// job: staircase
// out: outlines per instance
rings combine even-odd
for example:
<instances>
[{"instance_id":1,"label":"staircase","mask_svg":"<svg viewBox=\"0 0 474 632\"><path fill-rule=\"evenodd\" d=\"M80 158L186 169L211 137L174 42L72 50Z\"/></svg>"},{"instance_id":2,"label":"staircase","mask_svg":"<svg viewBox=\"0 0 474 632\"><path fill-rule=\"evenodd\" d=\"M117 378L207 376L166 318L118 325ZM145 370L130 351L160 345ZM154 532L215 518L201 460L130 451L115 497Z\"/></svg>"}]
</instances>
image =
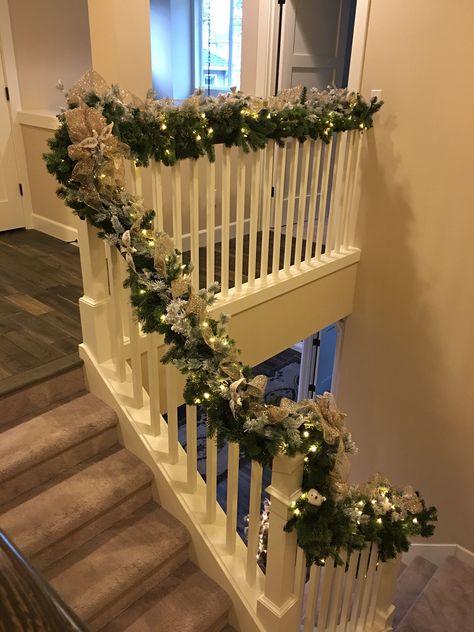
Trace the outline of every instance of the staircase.
<instances>
[{"instance_id":1,"label":"staircase","mask_svg":"<svg viewBox=\"0 0 474 632\"><path fill-rule=\"evenodd\" d=\"M77 370L0 399L1 418L4 423L0 443L0 527L50 583L90 630L153 630L157 632L177 629L187 632L218 632L226 627L230 604L227 594L188 560L189 534L179 522L152 500L152 474L145 465L118 443L117 421L114 412L93 395L86 393L81 372Z\"/></svg>"},{"instance_id":2,"label":"staircase","mask_svg":"<svg viewBox=\"0 0 474 632\"><path fill-rule=\"evenodd\" d=\"M474 568L455 557L449 556L439 567L422 557L417 555L409 565L403 568L398 578L394 603L396 608L392 626L396 632L466 632L474 630Z\"/></svg>"}]
</instances>

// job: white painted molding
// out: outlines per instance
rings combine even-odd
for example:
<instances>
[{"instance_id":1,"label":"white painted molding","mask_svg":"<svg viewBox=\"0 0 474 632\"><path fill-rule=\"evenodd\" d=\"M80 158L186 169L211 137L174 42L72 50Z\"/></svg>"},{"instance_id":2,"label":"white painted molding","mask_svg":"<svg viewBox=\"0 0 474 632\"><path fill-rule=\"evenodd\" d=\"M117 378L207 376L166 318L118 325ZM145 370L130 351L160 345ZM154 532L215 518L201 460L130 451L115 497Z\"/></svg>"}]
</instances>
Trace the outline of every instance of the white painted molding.
<instances>
[{"instance_id":1,"label":"white painted molding","mask_svg":"<svg viewBox=\"0 0 474 632\"><path fill-rule=\"evenodd\" d=\"M415 543L410 546L410 550L402 555L402 561L407 565L417 556L423 557L437 566L441 565L447 557L452 556L456 557L470 566L474 567L474 553L456 544L433 544Z\"/></svg>"},{"instance_id":2,"label":"white painted molding","mask_svg":"<svg viewBox=\"0 0 474 632\"><path fill-rule=\"evenodd\" d=\"M59 122L54 111L44 110L26 110L18 112L17 117L18 122L22 125L54 130L59 126Z\"/></svg>"},{"instance_id":3,"label":"white painted molding","mask_svg":"<svg viewBox=\"0 0 474 632\"><path fill-rule=\"evenodd\" d=\"M63 241L69 242L77 240L78 234L77 229L58 222L40 215L33 213L32 216L32 228Z\"/></svg>"},{"instance_id":4,"label":"white painted molding","mask_svg":"<svg viewBox=\"0 0 474 632\"><path fill-rule=\"evenodd\" d=\"M9 10L8 0L0 0L0 64L3 57L5 77L9 90L10 100L9 105L12 124L12 136L15 155L15 159L19 180L23 186L23 195L21 199L25 225L28 229L32 227L32 202L29 183L26 159L21 129L18 119L18 113L22 110L14 49Z\"/></svg>"},{"instance_id":5,"label":"white painted molding","mask_svg":"<svg viewBox=\"0 0 474 632\"><path fill-rule=\"evenodd\" d=\"M371 0L358 0L357 3L354 27L349 74L348 85L349 89L355 91L360 91L362 81L366 47L369 20L370 14Z\"/></svg>"}]
</instances>

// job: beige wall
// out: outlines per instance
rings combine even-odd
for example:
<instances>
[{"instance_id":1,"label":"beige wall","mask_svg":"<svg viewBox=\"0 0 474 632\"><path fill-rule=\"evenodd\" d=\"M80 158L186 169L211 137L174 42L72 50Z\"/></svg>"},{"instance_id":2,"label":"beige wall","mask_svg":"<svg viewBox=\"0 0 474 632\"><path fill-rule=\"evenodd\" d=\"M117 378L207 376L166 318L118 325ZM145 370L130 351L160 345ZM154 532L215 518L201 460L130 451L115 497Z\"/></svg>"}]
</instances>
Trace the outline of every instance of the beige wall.
<instances>
[{"instance_id":1,"label":"beige wall","mask_svg":"<svg viewBox=\"0 0 474 632\"><path fill-rule=\"evenodd\" d=\"M9 6L17 69L23 109L50 109L57 111L63 104L62 95L56 90L56 84L59 78L68 86L76 82L84 72L91 67L91 61L87 5L87 0L74 0L66 3L62 0L9 0Z\"/></svg>"},{"instance_id":2,"label":"beige wall","mask_svg":"<svg viewBox=\"0 0 474 632\"><path fill-rule=\"evenodd\" d=\"M474 410L473 386L474 366L474 190L472 180L474 146L472 61L474 57L474 5L471 0L448 1L414 0L372 0L362 91L369 95L372 88L382 88L386 103L368 140L362 198L363 221L359 231L363 249L358 278L354 313L348 320L340 370L339 403L350 415L350 426L361 448L352 471L355 479L362 479L375 470L383 471L397 484L412 482L441 513L435 542L454 542L474 550L473 482Z\"/></svg>"}]
</instances>

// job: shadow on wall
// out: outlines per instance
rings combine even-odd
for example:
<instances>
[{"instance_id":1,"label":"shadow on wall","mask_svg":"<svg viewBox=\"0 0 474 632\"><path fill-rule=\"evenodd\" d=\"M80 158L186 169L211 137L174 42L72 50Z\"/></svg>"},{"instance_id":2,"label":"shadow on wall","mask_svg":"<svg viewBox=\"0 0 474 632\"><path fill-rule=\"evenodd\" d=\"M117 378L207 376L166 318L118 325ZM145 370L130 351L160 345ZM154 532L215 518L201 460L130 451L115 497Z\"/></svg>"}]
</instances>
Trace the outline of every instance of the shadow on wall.
<instances>
[{"instance_id":1,"label":"shadow on wall","mask_svg":"<svg viewBox=\"0 0 474 632\"><path fill-rule=\"evenodd\" d=\"M353 460L352 479L360 483L376 470L386 474L394 484L412 484L421 491L429 503L439 507L440 520L435 539L444 542L461 542L469 535L453 516L460 517L465 510L463 485L469 480L469 446L463 448L462 426L445 394L448 382L454 380L442 351L447 342L436 333L432 293L437 277L422 279L417 254L417 209L413 206L410 182L400 178L400 161L393 143L396 122L392 116L368 135L368 149L363 170L361 208L367 213L358 228L363 248L356 289L354 310L347 322L340 368L339 406L349 413L349 426L359 447L359 455Z\"/></svg>"}]
</instances>

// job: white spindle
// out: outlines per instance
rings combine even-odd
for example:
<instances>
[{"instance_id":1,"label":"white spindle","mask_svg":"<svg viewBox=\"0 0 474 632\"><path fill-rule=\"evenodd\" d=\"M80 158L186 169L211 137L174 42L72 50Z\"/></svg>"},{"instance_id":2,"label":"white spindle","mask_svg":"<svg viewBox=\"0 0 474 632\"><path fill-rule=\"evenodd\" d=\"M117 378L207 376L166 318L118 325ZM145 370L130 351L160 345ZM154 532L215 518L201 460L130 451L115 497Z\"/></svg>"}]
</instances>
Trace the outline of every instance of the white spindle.
<instances>
[{"instance_id":1,"label":"white spindle","mask_svg":"<svg viewBox=\"0 0 474 632\"><path fill-rule=\"evenodd\" d=\"M187 468L187 477L188 489L190 493L194 493L196 491L197 483L197 410L196 406L192 406L186 405L186 436Z\"/></svg>"},{"instance_id":2,"label":"white spindle","mask_svg":"<svg viewBox=\"0 0 474 632\"><path fill-rule=\"evenodd\" d=\"M301 166L300 183L298 205L298 210L297 229L295 251L295 265L299 268L301 264L301 257L303 237L306 205L307 201L307 191L311 145L308 139L303 145L302 163Z\"/></svg>"},{"instance_id":3,"label":"white spindle","mask_svg":"<svg viewBox=\"0 0 474 632\"><path fill-rule=\"evenodd\" d=\"M352 131L346 133L347 138L346 143L346 157L344 174L343 185L342 201L341 216L338 231L336 245L337 252L340 252L341 246L343 246L348 214L348 195L350 190L351 182L353 178L354 160L354 134Z\"/></svg>"},{"instance_id":4,"label":"white spindle","mask_svg":"<svg viewBox=\"0 0 474 632\"><path fill-rule=\"evenodd\" d=\"M285 273L289 272L291 260L291 255L293 240L293 230L297 179L298 167L299 149L300 143L294 138L292 145L292 156L290 170L286 220L285 241L284 266Z\"/></svg>"},{"instance_id":5,"label":"white spindle","mask_svg":"<svg viewBox=\"0 0 474 632\"><path fill-rule=\"evenodd\" d=\"M282 147L278 148L277 158L276 181L275 202L273 248L272 275L278 275L280 268L280 258L281 236L282 223L283 201L285 181L287 150L287 143Z\"/></svg>"},{"instance_id":6,"label":"white spindle","mask_svg":"<svg viewBox=\"0 0 474 632\"><path fill-rule=\"evenodd\" d=\"M217 443L215 437L206 439L206 519L208 523L214 523L216 518L216 502L217 480Z\"/></svg>"},{"instance_id":7,"label":"white spindle","mask_svg":"<svg viewBox=\"0 0 474 632\"><path fill-rule=\"evenodd\" d=\"M132 194L137 196L142 197L142 181L141 172L135 161L131 161L131 166L132 184L131 188L132 190Z\"/></svg>"},{"instance_id":8,"label":"white spindle","mask_svg":"<svg viewBox=\"0 0 474 632\"><path fill-rule=\"evenodd\" d=\"M253 287L255 282L257 237L259 213L260 201L261 169L261 162L262 150L257 150L252 157L254 162L251 175L251 198L250 221L249 247L248 278L249 287Z\"/></svg>"},{"instance_id":9,"label":"white spindle","mask_svg":"<svg viewBox=\"0 0 474 632\"><path fill-rule=\"evenodd\" d=\"M295 568L295 576L294 593L302 604L304 593L305 584L306 578L306 557L304 552L302 548L298 547L297 550Z\"/></svg>"},{"instance_id":10,"label":"white spindle","mask_svg":"<svg viewBox=\"0 0 474 632\"><path fill-rule=\"evenodd\" d=\"M337 626L337 618L339 611L339 606L343 581L345 574L345 564L347 556L344 552L340 552L343 561L342 565L336 567L334 572L333 589L329 606L327 621L327 628L328 632L336 632Z\"/></svg>"},{"instance_id":11,"label":"white spindle","mask_svg":"<svg viewBox=\"0 0 474 632\"><path fill-rule=\"evenodd\" d=\"M143 392L142 388L143 384L142 377L142 372L140 348L140 339L139 324L136 317L136 314L130 302L128 306L129 318L130 348L131 356L131 364L133 393L134 407L138 409L143 406Z\"/></svg>"},{"instance_id":12,"label":"white spindle","mask_svg":"<svg viewBox=\"0 0 474 632\"><path fill-rule=\"evenodd\" d=\"M235 290L240 291L242 287L243 267L244 223L245 197L245 163L242 155L240 153L239 156L237 170L237 188L236 211L236 239L235 262Z\"/></svg>"},{"instance_id":13,"label":"white spindle","mask_svg":"<svg viewBox=\"0 0 474 632\"><path fill-rule=\"evenodd\" d=\"M320 200L318 211L318 215L316 241L316 248L315 255L317 260L319 261L321 257L324 232L324 228L328 193L332 151L333 145L332 139L328 144L324 146L323 169L322 174Z\"/></svg>"},{"instance_id":14,"label":"white spindle","mask_svg":"<svg viewBox=\"0 0 474 632\"><path fill-rule=\"evenodd\" d=\"M161 162L155 161L153 160L151 165L152 181L152 185L153 207L155 211L155 220L154 222L155 230L162 232L163 230L163 202L162 179L162 167Z\"/></svg>"},{"instance_id":15,"label":"white spindle","mask_svg":"<svg viewBox=\"0 0 474 632\"><path fill-rule=\"evenodd\" d=\"M328 613L330 604L330 600L332 585L335 569L333 560L329 558L326 562L324 569L324 574L322 586L322 590L317 622L317 626L319 630L324 631L326 630L326 626Z\"/></svg>"},{"instance_id":16,"label":"white spindle","mask_svg":"<svg viewBox=\"0 0 474 632\"><path fill-rule=\"evenodd\" d=\"M263 188L262 213L262 221L261 230L262 234L261 245L260 276L261 280L266 280L268 272L269 231L270 229L270 213L272 197L271 193L272 189L273 168L274 146L274 142L270 141L267 145L265 153L264 185Z\"/></svg>"},{"instance_id":17,"label":"white spindle","mask_svg":"<svg viewBox=\"0 0 474 632\"><path fill-rule=\"evenodd\" d=\"M198 163L196 160L192 160L190 166L191 179L189 193L190 191L190 221L191 261L193 265L192 280L195 289L199 288L200 269L199 258L199 198Z\"/></svg>"},{"instance_id":18,"label":"white spindle","mask_svg":"<svg viewBox=\"0 0 474 632\"><path fill-rule=\"evenodd\" d=\"M231 167L231 149L227 147L223 147L222 172L222 202L221 206L222 210L221 221L221 293L224 298L228 295L229 283L229 250L230 228L230 189Z\"/></svg>"},{"instance_id":19,"label":"white spindle","mask_svg":"<svg viewBox=\"0 0 474 632\"><path fill-rule=\"evenodd\" d=\"M336 183L337 189L337 197L335 200L334 235L333 233L334 249L336 253L340 253L342 239L344 216L344 209L345 187L349 165L349 160L351 144L348 133L339 133L339 140L341 146L339 160L338 178Z\"/></svg>"},{"instance_id":20,"label":"white spindle","mask_svg":"<svg viewBox=\"0 0 474 632\"><path fill-rule=\"evenodd\" d=\"M329 204L328 221L326 236L326 249L325 254L330 255L334 249L334 240L340 208L340 184L342 167L342 163L344 139L343 134L339 133L335 139L335 152L333 164L333 171L331 183L332 187Z\"/></svg>"},{"instance_id":21,"label":"white spindle","mask_svg":"<svg viewBox=\"0 0 474 632\"><path fill-rule=\"evenodd\" d=\"M318 186L319 182L322 147L322 142L319 141L314 142L312 173L310 191L310 196L308 218L305 255L305 262L310 263L312 256L312 249L314 233L316 210L318 202Z\"/></svg>"},{"instance_id":22,"label":"white spindle","mask_svg":"<svg viewBox=\"0 0 474 632\"><path fill-rule=\"evenodd\" d=\"M249 515L248 538L247 555L246 578L248 584L252 586L255 582L257 566L256 559L258 546L259 532L261 517L262 476L263 472L262 466L255 461L252 461L251 466L250 494L249 507Z\"/></svg>"},{"instance_id":23,"label":"white spindle","mask_svg":"<svg viewBox=\"0 0 474 632\"><path fill-rule=\"evenodd\" d=\"M158 344L158 337L156 333L149 333L146 338L147 342L147 357L148 375L149 389L150 411L150 422L152 435L156 436L160 434L161 408L160 400L159 377Z\"/></svg>"},{"instance_id":24,"label":"white spindle","mask_svg":"<svg viewBox=\"0 0 474 632\"><path fill-rule=\"evenodd\" d=\"M369 552L369 548L367 547L362 550L359 556L359 564L357 574L355 580L355 584L349 625L347 627L348 632L356 632L358 619L365 580Z\"/></svg>"},{"instance_id":25,"label":"white spindle","mask_svg":"<svg viewBox=\"0 0 474 632\"><path fill-rule=\"evenodd\" d=\"M319 595L319 589L321 574L321 567L313 563L310 570L310 577L309 581L306 608L304 628L304 632L313 632L315 621L318 593Z\"/></svg>"},{"instance_id":26,"label":"white spindle","mask_svg":"<svg viewBox=\"0 0 474 632\"><path fill-rule=\"evenodd\" d=\"M182 205L181 182L181 168L179 160L176 164L171 167L171 192L172 202L173 224L173 236L174 246L180 251L182 251Z\"/></svg>"},{"instance_id":27,"label":"white spindle","mask_svg":"<svg viewBox=\"0 0 474 632\"><path fill-rule=\"evenodd\" d=\"M177 396L176 373L176 369L170 364L166 364L166 400L168 431L168 450L169 462L174 465L178 459L178 429L177 406Z\"/></svg>"},{"instance_id":28,"label":"white spindle","mask_svg":"<svg viewBox=\"0 0 474 632\"><path fill-rule=\"evenodd\" d=\"M341 623L340 628L340 632L345 632L349 618L349 610L351 605L353 593L354 580L358 565L359 555L357 552L353 552L350 557L348 569L345 576L344 588L342 602L340 621Z\"/></svg>"},{"instance_id":29,"label":"white spindle","mask_svg":"<svg viewBox=\"0 0 474 632\"><path fill-rule=\"evenodd\" d=\"M111 330L111 347L117 378L122 383L125 379L125 362L123 334L121 301L122 287L122 279L119 264L120 260L120 256L116 248L112 248L107 244L109 267L109 280L112 304L112 309L109 311L112 317Z\"/></svg>"},{"instance_id":30,"label":"white spindle","mask_svg":"<svg viewBox=\"0 0 474 632\"><path fill-rule=\"evenodd\" d=\"M351 186L350 191L348 194L348 220L345 227L343 245L346 248L354 243L357 220L357 214L355 206L356 200L355 193L357 189L359 169L364 137L362 132L353 132L357 134L356 141L356 146L354 152L356 156L354 169L351 178Z\"/></svg>"},{"instance_id":31,"label":"white spindle","mask_svg":"<svg viewBox=\"0 0 474 632\"><path fill-rule=\"evenodd\" d=\"M216 195L215 174L215 162L206 161L206 174L207 178L206 201L206 279L208 288L215 280L215 199Z\"/></svg>"},{"instance_id":32,"label":"white spindle","mask_svg":"<svg viewBox=\"0 0 474 632\"><path fill-rule=\"evenodd\" d=\"M383 573L383 567L382 563L378 560L374 574L374 578L373 580L370 601L367 616L366 622L367 626L373 626L377 601L378 596L380 587L381 580Z\"/></svg>"},{"instance_id":33,"label":"white spindle","mask_svg":"<svg viewBox=\"0 0 474 632\"><path fill-rule=\"evenodd\" d=\"M237 518L238 491L239 469L239 443L228 442L228 461L227 484L226 523L226 543L227 551L232 554L235 550Z\"/></svg>"},{"instance_id":34,"label":"white spindle","mask_svg":"<svg viewBox=\"0 0 474 632\"><path fill-rule=\"evenodd\" d=\"M378 556L378 551L375 544L371 547L369 563L364 584L364 589L359 618L359 625L363 630L365 627L365 623L370 602L372 588Z\"/></svg>"}]
</instances>

